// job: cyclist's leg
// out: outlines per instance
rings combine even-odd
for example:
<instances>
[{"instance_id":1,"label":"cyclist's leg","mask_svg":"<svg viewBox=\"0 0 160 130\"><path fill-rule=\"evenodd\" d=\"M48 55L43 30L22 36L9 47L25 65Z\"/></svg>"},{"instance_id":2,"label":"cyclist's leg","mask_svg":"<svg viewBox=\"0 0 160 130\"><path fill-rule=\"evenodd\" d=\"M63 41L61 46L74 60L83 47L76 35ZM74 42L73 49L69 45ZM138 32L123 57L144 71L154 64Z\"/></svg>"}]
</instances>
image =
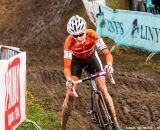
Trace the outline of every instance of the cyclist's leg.
<instances>
[{"instance_id":1,"label":"cyclist's leg","mask_svg":"<svg viewBox=\"0 0 160 130\"><path fill-rule=\"evenodd\" d=\"M73 96L71 90L72 89L67 87L66 95L62 106L61 119L61 129L59 130L66 130L66 126L69 116L70 116L73 104Z\"/></svg>"},{"instance_id":2,"label":"cyclist's leg","mask_svg":"<svg viewBox=\"0 0 160 130\"><path fill-rule=\"evenodd\" d=\"M59 130L66 130L66 126L67 122L72 110L73 106L73 100L74 102L73 94L71 88L66 87L67 91L66 89L66 95L62 106L61 119L61 129ZM76 81L76 80L80 79L76 76L72 76L72 79ZM76 85L72 86L75 88L76 91L77 87Z\"/></svg>"},{"instance_id":3,"label":"cyclist's leg","mask_svg":"<svg viewBox=\"0 0 160 130\"><path fill-rule=\"evenodd\" d=\"M68 88L67 86L66 95L62 106L61 119L61 129L59 130L66 130L66 126L69 116L70 116L73 105L73 94L71 88ZM78 80L80 78L82 71L82 69L80 65L81 65L81 61L73 56L72 58L71 69L71 76L72 74L71 78L74 80ZM74 87L76 91L76 87L77 88L75 84L73 87Z\"/></svg>"},{"instance_id":4,"label":"cyclist's leg","mask_svg":"<svg viewBox=\"0 0 160 130\"><path fill-rule=\"evenodd\" d=\"M101 91L104 97L105 101L107 104L109 108L109 112L110 111L113 122L113 123L118 124L117 121L117 120L115 112L114 105L112 99L107 90L107 89L105 81L105 77L103 76L96 78L96 81L100 91ZM97 53L95 52L96 53L92 55L87 59L86 60L86 61L91 72L92 73L94 73L101 72L103 69L101 61Z\"/></svg>"},{"instance_id":5,"label":"cyclist's leg","mask_svg":"<svg viewBox=\"0 0 160 130\"><path fill-rule=\"evenodd\" d=\"M101 61L96 51L94 54L90 56L87 60L88 64L88 66L92 74L103 71L103 69ZM103 76L96 78L97 84L100 90L100 92L101 90L103 95L105 98L106 103L107 101L107 105L108 103L110 108L110 105L112 109L111 110L112 114L113 112L113 116L111 117L115 116L115 113L113 104L112 100L107 91L107 88L105 86L105 77Z\"/></svg>"},{"instance_id":6,"label":"cyclist's leg","mask_svg":"<svg viewBox=\"0 0 160 130\"><path fill-rule=\"evenodd\" d=\"M103 76L99 76L101 77L97 77L96 80L97 85L99 89L102 93L104 97L105 102L106 102L108 107L111 114L111 116L114 126L116 130L121 130L121 128L118 123L116 116L116 114L114 106L113 101L107 90L106 84L105 81L105 77Z\"/></svg>"},{"instance_id":7,"label":"cyclist's leg","mask_svg":"<svg viewBox=\"0 0 160 130\"><path fill-rule=\"evenodd\" d=\"M109 107L113 122L117 122L116 115L113 102L111 97L108 92L107 89L105 81L105 77L103 76L99 76L101 77L97 77L96 80L97 85L99 89L102 93L106 102L108 107Z\"/></svg>"}]
</instances>

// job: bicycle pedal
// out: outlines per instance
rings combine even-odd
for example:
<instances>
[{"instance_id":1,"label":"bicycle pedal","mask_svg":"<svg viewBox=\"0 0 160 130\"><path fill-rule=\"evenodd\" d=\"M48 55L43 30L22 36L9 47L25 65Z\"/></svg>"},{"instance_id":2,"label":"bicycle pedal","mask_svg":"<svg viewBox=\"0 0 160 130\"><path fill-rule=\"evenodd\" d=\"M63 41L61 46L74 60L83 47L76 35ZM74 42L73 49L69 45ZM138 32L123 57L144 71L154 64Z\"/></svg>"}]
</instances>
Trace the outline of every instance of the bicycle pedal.
<instances>
[{"instance_id":1,"label":"bicycle pedal","mask_svg":"<svg viewBox=\"0 0 160 130\"><path fill-rule=\"evenodd\" d=\"M94 112L92 110L88 110L86 113L88 115L92 114Z\"/></svg>"}]
</instances>

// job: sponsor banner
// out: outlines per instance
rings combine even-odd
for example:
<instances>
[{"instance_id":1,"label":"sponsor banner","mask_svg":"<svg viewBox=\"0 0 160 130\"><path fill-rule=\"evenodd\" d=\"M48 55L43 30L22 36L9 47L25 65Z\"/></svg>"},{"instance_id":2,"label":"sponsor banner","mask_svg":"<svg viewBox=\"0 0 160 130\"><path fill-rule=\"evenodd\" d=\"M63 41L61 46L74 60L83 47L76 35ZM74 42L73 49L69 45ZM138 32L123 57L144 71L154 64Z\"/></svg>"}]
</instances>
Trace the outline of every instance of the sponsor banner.
<instances>
[{"instance_id":1,"label":"sponsor banner","mask_svg":"<svg viewBox=\"0 0 160 130\"><path fill-rule=\"evenodd\" d=\"M107 5L106 4L105 0L82 0L85 7L87 13L90 19L95 26L96 26L96 14L97 14L99 9L97 8L99 7L98 4L99 3L103 5Z\"/></svg>"},{"instance_id":2,"label":"sponsor banner","mask_svg":"<svg viewBox=\"0 0 160 130\"><path fill-rule=\"evenodd\" d=\"M158 15L154 15L149 13L132 11L118 10L113 11L113 10L105 6L101 5L99 5L99 12L97 15L97 31L100 35L104 37L108 37L114 40L117 44L129 46L144 49L155 53L159 53L160 51L160 16Z\"/></svg>"},{"instance_id":3,"label":"sponsor banner","mask_svg":"<svg viewBox=\"0 0 160 130\"><path fill-rule=\"evenodd\" d=\"M0 70L2 69L4 71L0 71L0 82L1 82L0 93L1 97L0 98L0 106L3 108L0 108L0 129L3 130L9 130L16 129L26 118L26 54L27 53L23 52L7 60L1 60L0 63Z\"/></svg>"}]
</instances>

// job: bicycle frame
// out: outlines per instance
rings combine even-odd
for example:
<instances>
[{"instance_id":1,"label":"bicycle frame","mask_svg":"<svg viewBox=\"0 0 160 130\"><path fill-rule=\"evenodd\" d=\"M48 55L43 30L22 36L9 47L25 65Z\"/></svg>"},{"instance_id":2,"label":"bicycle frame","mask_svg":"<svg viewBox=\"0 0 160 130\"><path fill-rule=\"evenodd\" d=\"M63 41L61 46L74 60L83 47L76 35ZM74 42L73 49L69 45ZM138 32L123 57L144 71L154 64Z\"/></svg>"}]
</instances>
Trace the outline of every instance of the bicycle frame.
<instances>
[{"instance_id":1,"label":"bicycle frame","mask_svg":"<svg viewBox=\"0 0 160 130\"><path fill-rule=\"evenodd\" d=\"M100 76L106 76L106 73L105 72L101 72L101 73L93 75L88 74L90 75L89 76L85 78L81 79L77 81L74 82L77 83L81 83L85 81L90 80L91 82L91 98L92 108L92 112L93 116L95 116L100 128L102 128L104 130L111 130L112 128L112 121L105 102L102 94L101 91L98 90L95 79L96 78ZM74 95L77 95L78 96L76 92L75 91L74 89L73 91ZM114 80L113 77L110 79Z\"/></svg>"},{"instance_id":2,"label":"bicycle frame","mask_svg":"<svg viewBox=\"0 0 160 130\"><path fill-rule=\"evenodd\" d=\"M108 130L112 129L112 122L111 117L109 113L108 108L104 100L104 98L101 92L101 91L98 90L97 85L94 78L93 80L92 78L91 83L91 96L92 108L92 112L94 113L92 113L96 118L100 128L102 128L104 130ZM102 107L100 111L100 108L101 107L98 102L100 100ZM105 111L105 115L102 115L103 112L101 111ZM107 118L105 120L105 122L103 118Z\"/></svg>"}]
</instances>

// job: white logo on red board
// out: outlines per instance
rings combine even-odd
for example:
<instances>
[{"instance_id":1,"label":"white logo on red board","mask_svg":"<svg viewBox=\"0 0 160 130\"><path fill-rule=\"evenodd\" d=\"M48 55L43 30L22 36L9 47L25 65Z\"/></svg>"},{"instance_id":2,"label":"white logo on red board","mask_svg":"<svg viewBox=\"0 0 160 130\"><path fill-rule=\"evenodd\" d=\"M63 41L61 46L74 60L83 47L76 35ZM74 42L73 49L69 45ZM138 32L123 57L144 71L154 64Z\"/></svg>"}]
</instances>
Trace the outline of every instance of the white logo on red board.
<instances>
[{"instance_id":1,"label":"white logo on red board","mask_svg":"<svg viewBox=\"0 0 160 130\"><path fill-rule=\"evenodd\" d=\"M20 122L21 118L20 107L20 58L17 58L8 64L8 70L5 76L6 95L5 96L5 130L12 130L15 125Z\"/></svg>"}]
</instances>

